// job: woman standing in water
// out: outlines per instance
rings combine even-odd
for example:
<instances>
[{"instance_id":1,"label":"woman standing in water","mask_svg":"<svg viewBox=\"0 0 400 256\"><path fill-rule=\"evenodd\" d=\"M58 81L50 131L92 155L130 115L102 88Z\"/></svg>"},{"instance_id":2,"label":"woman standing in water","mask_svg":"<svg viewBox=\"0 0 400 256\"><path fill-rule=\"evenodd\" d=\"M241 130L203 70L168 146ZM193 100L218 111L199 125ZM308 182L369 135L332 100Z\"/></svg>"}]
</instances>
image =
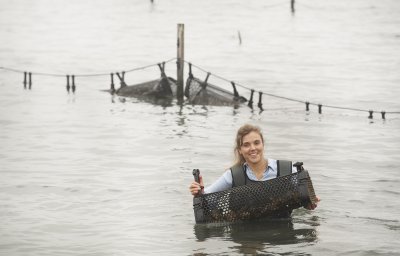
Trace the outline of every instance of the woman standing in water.
<instances>
[{"instance_id":1,"label":"woman standing in water","mask_svg":"<svg viewBox=\"0 0 400 256\"><path fill-rule=\"evenodd\" d=\"M240 185L233 173L239 168L239 172L244 172L245 176L245 183L249 183L267 180L278 177L278 161L274 159L265 158L264 151L264 139L261 131L259 127L248 124L244 124L237 132L234 151L236 161L233 167L225 171L223 175L212 184L205 188L203 182L201 174L199 183L194 181L190 184L189 189L193 196L197 195L201 190L204 193L210 193L222 191ZM310 204L306 208L311 210L316 208L318 204ZM291 167L293 173L297 170L295 167ZM319 201L318 196L317 199Z\"/></svg>"}]
</instances>

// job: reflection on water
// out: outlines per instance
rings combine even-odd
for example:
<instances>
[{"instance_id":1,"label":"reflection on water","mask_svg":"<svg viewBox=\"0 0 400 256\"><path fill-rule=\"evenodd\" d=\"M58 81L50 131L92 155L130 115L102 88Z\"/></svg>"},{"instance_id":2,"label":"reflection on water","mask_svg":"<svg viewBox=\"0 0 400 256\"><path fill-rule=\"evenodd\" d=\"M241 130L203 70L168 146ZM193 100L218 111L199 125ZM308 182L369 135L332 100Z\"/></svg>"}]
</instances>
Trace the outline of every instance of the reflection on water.
<instances>
[{"instance_id":1,"label":"reflection on water","mask_svg":"<svg viewBox=\"0 0 400 256\"><path fill-rule=\"evenodd\" d=\"M220 223L198 224L194 225L194 233L198 241L204 241L210 238L222 238L226 240L230 240L236 243L235 249L240 253L247 254L255 254L271 246L289 244L296 244L306 242L312 242L317 240L317 233L314 227L319 225L317 220L313 220L313 225L304 225L304 227L299 228L295 228L292 218L284 219L270 219L256 220L234 223Z\"/></svg>"}]
</instances>

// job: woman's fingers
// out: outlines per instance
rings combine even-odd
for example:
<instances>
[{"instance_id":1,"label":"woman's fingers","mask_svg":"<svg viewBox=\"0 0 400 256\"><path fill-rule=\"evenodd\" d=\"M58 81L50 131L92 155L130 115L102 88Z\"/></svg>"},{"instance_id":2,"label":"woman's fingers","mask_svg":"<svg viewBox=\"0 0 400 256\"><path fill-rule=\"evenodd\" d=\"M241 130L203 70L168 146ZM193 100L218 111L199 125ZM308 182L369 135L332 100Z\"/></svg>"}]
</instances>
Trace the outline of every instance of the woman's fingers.
<instances>
[{"instance_id":1,"label":"woman's fingers","mask_svg":"<svg viewBox=\"0 0 400 256\"><path fill-rule=\"evenodd\" d=\"M196 195L201 191L203 192L204 190L203 179L201 175L199 177L199 183L195 181L194 181L190 184L189 189L192 195Z\"/></svg>"},{"instance_id":2,"label":"woman's fingers","mask_svg":"<svg viewBox=\"0 0 400 256\"><path fill-rule=\"evenodd\" d=\"M200 184L196 182L192 182L189 187L189 189L192 195L195 195L199 193L199 192L202 188Z\"/></svg>"}]
</instances>

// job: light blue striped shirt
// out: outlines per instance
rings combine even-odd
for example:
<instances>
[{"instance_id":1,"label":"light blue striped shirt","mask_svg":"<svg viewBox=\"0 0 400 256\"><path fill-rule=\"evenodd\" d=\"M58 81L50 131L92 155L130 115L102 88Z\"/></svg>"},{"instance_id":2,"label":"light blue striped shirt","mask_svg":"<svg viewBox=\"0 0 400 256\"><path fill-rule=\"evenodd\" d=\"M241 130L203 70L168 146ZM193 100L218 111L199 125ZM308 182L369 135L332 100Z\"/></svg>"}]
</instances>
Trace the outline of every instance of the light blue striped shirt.
<instances>
[{"instance_id":1,"label":"light blue striped shirt","mask_svg":"<svg viewBox=\"0 0 400 256\"><path fill-rule=\"evenodd\" d=\"M246 172L247 175L250 180L259 181L265 181L277 177L277 160L273 159L268 159L268 166L265 171L264 170L263 177L259 180L258 180L255 174L248 164L246 162L244 165ZM232 174L230 169L229 169L225 171L223 175L218 178L213 184L204 188L204 193L210 193L222 191L227 189L232 188ZM292 167L292 173L297 172L296 167Z\"/></svg>"}]
</instances>

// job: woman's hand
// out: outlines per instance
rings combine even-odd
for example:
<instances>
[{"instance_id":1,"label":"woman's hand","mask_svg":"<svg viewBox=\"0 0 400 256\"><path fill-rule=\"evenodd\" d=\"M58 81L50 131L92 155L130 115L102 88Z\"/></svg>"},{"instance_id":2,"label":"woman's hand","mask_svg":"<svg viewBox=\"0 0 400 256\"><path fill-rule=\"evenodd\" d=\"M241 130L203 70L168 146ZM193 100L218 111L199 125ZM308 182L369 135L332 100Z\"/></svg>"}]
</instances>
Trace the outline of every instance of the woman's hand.
<instances>
[{"instance_id":1,"label":"woman's hand","mask_svg":"<svg viewBox=\"0 0 400 256\"><path fill-rule=\"evenodd\" d=\"M201 190L202 194L204 191L204 187L202 177L200 174L199 179L200 183L198 183L194 181L190 184L189 189L192 195L194 196L198 195Z\"/></svg>"},{"instance_id":2,"label":"woman's hand","mask_svg":"<svg viewBox=\"0 0 400 256\"><path fill-rule=\"evenodd\" d=\"M314 210L317 206L318 202L320 202L320 198L317 196L316 195L317 202L314 204L310 203L307 207L304 207L309 210Z\"/></svg>"}]
</instances>

